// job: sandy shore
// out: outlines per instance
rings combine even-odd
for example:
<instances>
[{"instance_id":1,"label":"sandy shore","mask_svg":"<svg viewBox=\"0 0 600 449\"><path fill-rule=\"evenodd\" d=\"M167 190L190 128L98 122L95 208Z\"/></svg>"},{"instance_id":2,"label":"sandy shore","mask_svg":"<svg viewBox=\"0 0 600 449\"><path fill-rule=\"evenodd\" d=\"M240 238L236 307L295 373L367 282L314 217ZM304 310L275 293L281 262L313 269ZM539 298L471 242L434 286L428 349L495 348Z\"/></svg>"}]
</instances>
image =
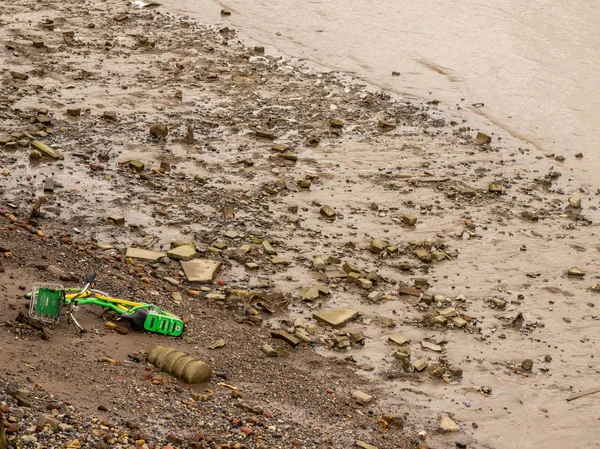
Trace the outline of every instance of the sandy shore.
<instances>
[{"instance_id":1,"label":"sandy shore","mask_svg":"<svg viewBox=\"0 0 600 449\"><path fill-rule=\"evenodd\" d=\"M561 155L542 155L492 128L471 129L467 118L438 105L397 98L338 73L316 71L300 61L270 54L269 48L248 46L235 30L214 28L152 8L138 8L113 0L84 8L73 2L38 3L18 0L0 7L0 38L4 59L0 107L0 206L1 294L7 304L0 333L1 405L10 421L10 443L67 445L77 438L84 447L282 447L350 447L360 441L380 449L403 447L533 447L596 446L597 395L566 402L569 394L597 386L596 293L589 289L597 283L596 194L579 184L575 170L563 171ZM156 303L187 319L186 331L181 339L108 331L98 310L81 310L82 319L91 331L80 339L62 322L47 341L15 318L28 307L21 294L36 281L70 283L96 270L100 289L116 295ZM209 383L189 387L143 363L145 355L155 344L172 345L210 363L215 374ZM154 262L125 257L130 246L165 252L178 240L192 241L198 258L223 262L212 284L194 285L173 257ZM313 315L337 308L351 309L351 321L335 329ZM58 404L55 418L72 428L40 432L38 416ZM28 388L29 408L7 390ZM461 430L439 432L443 419L451 418ZM272 330L283 330L293 337L289 342L272 338ZM261 350L262 344L272 345L280 357L270 359ZM569 167L586 166L586 155L568 160ZM353 392L360 390L372 398L361 405ZM238 387L242 398L237 398L219 381ZM223 349L206 349L221 338L227 342ZM585 275L568 276L568 269L578 266ZM30 217L33 205L42 197L40 212ZM105 356L118 364L99 362Z\"/></svg>"}]
</instances>

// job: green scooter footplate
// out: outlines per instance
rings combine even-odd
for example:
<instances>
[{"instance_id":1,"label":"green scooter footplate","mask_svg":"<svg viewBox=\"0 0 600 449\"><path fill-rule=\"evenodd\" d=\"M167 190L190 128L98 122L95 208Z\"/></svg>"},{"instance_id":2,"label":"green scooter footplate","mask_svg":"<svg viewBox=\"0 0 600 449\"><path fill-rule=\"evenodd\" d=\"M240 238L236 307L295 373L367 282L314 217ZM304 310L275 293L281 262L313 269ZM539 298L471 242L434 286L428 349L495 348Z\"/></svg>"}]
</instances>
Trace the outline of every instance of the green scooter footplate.
<instances>
[{"instance_id":1,"label":"green scooter footplate","mask_svg":"<svg viewBox=\"0 0 600 449\"><path fill-rule=\"evenodd\" d=\"M180 318L173 316L168 316L159 314L153 311L150 311L147 316L144 322L144 329L150 332L162 334L175 337L179 336L183 333L184 327L184 323Z\"/></svg>"}]
</instances>

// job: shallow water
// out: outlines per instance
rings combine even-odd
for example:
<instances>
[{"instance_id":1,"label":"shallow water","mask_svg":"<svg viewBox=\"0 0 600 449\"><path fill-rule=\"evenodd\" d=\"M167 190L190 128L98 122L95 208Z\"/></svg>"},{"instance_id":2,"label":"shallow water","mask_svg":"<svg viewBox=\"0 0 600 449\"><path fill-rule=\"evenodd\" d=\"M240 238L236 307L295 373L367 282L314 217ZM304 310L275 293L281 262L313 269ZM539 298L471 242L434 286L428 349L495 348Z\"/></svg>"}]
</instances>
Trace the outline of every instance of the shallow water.
<instances>
[{"instance_id":1,"label":"shallow water","mask_svg":"<svg viewBox=\"0 0 600 449\"><path fill-rule=\"evenodd\" d=\"M547 0L489 2L481 0L465 0L459 3L448 0L395 1L337 0L319 1L267 0L218 2L211 0L164 0L170 10L187 13L208 22L222 22L239 28L252 38L278 48L286 54L309 59L325 66L350 72L370 82L388 89L428 99L438 99L450 107L469 108L544 152L570 156L582 151L596 165L599 160L597 144L600 140L600 99L596 94L600 89L600 26L600 4L594 2ZM230 18L222 18L219 13L221 6L234 11ZM596 185L596 176L589 172L588 181ZM472 108L475 103L484 103L482 108ZM400 76L392 76L392 71L400 72Z\"/></svg>"}]
</instances>

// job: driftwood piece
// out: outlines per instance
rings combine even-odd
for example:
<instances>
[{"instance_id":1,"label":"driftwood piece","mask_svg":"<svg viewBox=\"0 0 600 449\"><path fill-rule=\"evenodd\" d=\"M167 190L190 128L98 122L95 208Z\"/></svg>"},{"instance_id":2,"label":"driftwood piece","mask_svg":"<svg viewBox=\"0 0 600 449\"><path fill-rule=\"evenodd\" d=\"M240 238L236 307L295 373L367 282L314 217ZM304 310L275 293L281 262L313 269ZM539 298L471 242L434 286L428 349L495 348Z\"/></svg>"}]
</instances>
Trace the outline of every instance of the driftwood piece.
<instances>
[{"instance_id":1,"label":"driftwood piece","mask_svg":"<svg viewBox=\"0 0 600 449\"><path fill-rule=\"evenodd\" d=\"M573 395L568 397L566 400L569 401L569 402L579 398L600 392L600 387L596 387L596 388L589 389Z\"/></svg>"},{"instance_id":2,"label":"driftwood piece","mask_svg":"<svg viewBox=\"0 0 600 449\"><path fill-rule=\"evenodd\" d=\"M16 319L18 323L19 322L27 325L31 327L40 331L40 337L44 340L50 340L50 334L44 324L38 321L33 319L27 315L23 311L19 311L19 313Z\"/></svg>"}]
</instances>

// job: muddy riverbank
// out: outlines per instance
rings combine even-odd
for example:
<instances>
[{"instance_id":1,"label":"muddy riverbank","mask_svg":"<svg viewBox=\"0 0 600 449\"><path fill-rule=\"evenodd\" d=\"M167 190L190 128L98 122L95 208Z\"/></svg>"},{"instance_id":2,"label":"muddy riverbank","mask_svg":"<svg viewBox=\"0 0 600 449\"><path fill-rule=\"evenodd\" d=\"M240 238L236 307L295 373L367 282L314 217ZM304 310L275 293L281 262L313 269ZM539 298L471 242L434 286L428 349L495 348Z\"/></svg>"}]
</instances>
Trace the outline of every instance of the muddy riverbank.
<instances>
[{"instance_id":1,"label":"muddy riverbank","mask_svg":"<svg viewBox=\"0 0 600 449\"><path fill-rule=\"evenodd\" d=\"M77 408L83 419L92 419L109 397L113 404L105 417L123 424L130 413L150 444L166 445L170 433L173 446L222 447L349 447L359 440L378 447L488 447L598 445L589 429L597 425L595 396L567 403L566 396L597 385L596 349L597 296L597 192L576 177L577 167L585 168L589 155L545 155L492 128L474 129L464 116L439 109L438 104L396 98L341 73L320 72L261 46L247 45L234 29L210 27L157 8L137 8L112 0L84 11L71 2L43 4L21 1L2 6L0 36L6 69L2 73L0 246L2 250L2 298L11 305L3 318L1 358L5 382L23 388L31 376L44 390ZM168 344L166 337L108 332L98 312L81 311L93 332L80 339L63 323L45 343L35 332L14 323L19 311L26 308L21 291L36 280L70 283L65 272L81 278L89 271L99 272L99 288L117 295L153 302L187 319L186 333L172 345L214 363L216 378L194 390L150 370L142 359L155 343ZM192 257L222 262L211 284L195 284L175 256L150 260L126 257L129 247L166 252L183 240L195 247ZM121 383L161 400L173 393L175 412L167 414L148 403L133 411L123 403L129 398L114 391ZM35 435L12 396L0 397L16 422L11 438ZM242 394L264 409L261 416L235 405L238 401L220 381L241 387ZM348 322L338 327L319 314L341 308L349 309ZM459 432L439 432L445 416L457 422ZM111 376L109 391L92 371L100 368ZM70 373L84 372L84 389L72 374L61 379L61 365ZM272 345L280 357L268 358L261 345ZM128 354L139 354L141 364L129 366ZM102 355L120 363L114 366L97 362ZM221 338L228 343L220 349L206 349ZM584 276L568 276L568 269L578 266ZM357 399L356 389L372 397Z\"/></svg>"}]
</instances>

